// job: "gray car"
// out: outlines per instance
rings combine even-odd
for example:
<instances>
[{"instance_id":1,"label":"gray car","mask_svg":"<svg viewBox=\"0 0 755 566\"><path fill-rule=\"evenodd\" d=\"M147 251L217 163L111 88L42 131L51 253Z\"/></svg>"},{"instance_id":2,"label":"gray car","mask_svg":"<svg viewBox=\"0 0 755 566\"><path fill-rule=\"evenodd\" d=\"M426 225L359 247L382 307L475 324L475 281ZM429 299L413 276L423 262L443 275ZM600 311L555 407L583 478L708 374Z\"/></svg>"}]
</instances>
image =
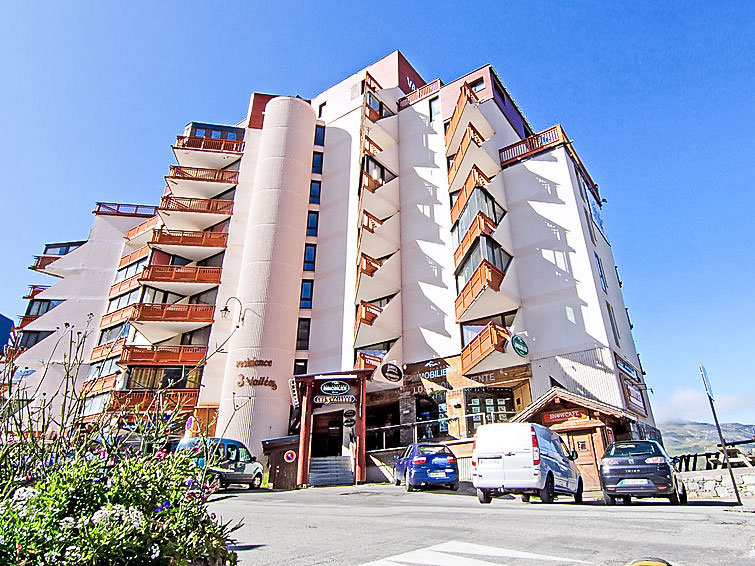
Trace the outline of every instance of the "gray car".
<instances>
[{"instance_id":1,"label":"gray car","mask_svg":"<svg viewBox=\"0 0 755 566\"><path fill-rule=\"evenodd\" d=\"M221 488L225 488L232 483L248 484L250 490L260 488L263 480L264 468L249 451L244 444L238 441L224 438L190 438L181 440L176 450L197 450L197 464L201 467L205 466L206 453L217 463L210 467L210 471L218 476Z\"/></svg>"}]
</instances>

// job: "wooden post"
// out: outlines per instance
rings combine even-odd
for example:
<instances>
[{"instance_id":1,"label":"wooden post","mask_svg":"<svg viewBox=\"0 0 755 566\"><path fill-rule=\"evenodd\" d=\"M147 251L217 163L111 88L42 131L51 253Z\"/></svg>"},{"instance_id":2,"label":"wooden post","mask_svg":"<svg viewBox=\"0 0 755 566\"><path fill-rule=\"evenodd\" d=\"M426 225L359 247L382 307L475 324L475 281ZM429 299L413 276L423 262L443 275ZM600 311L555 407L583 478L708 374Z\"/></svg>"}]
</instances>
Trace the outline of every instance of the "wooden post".
<instances>
[{"instance_id":1,"label":"wooden post","mask_svg":"<svg viewBox=\"0 0 755 566\"><path fill-rule=\"evenodd\" d=\"M309 377L305 382L305 391L302 400L302 412L300 428L299 445L299 454L297 470L297 487L308 484L309 466L309 457L310 439L312 424L312 399L313 381Z\"/></svg>"},{"instance_id":2,"label":"wooden post","mask_svg":"<svg viewBox=\"0 0 755 566\"><path fill-rule=\"evenodd\" d=\"M359 401L357 429L356 478L356 483L364 483L366 480L366 404L366 377L363 373L358 376Z\"/></svg>"}]
</instances>

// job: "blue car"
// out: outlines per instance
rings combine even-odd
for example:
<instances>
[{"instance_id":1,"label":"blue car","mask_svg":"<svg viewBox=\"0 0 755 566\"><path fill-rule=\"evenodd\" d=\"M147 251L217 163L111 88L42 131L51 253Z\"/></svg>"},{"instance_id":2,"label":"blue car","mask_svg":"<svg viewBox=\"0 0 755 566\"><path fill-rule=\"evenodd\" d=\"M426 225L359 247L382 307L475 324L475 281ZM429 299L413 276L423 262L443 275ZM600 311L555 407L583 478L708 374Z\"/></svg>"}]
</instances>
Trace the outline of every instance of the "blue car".
<instances>
[{"instance_id":1,"label":"blue car","mask_svg":"<svg viewBox=\"0 0 755 566\"><path fill-rule=\"evenodd\" d=\"M416 487L444 485L455 491L458 487L458 470L456 457L446 445L427 443L419 443L408 446L396 459L395 468L395 485L399 485L403 481L408 491L413 491Z\"/></svg>"}]
</instances>

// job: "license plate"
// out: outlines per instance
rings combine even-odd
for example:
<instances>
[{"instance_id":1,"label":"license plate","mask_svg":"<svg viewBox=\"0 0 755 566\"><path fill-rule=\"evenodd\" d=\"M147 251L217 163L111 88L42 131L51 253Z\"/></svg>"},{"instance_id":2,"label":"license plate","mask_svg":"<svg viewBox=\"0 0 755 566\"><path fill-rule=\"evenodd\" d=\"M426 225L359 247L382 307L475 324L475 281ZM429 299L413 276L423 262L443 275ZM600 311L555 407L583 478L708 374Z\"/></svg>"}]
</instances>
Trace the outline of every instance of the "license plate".
<instances>
[{"instance_id":1,"label":"license plate","mask_svg":"<svg viewBox=\"0 0 755 566\"><path fill-rule=\"evenodd\" d=\"M446 473L442 471L437 471L439 472L430 472L429 471L428 476L432 478L442 478L446 477Z\"/></svg>"},{"instance_id":2,"label":"license plate","mask_svg":"<svg viewBox=\"0 0 755 566\"><path fill-rule=\"evenodd\" d=\"M625 479L621 481L622 486L623 485L633 485L637 486L642 485L647 485L649 480L645 479Z\"/></svg>"}]
</instances>

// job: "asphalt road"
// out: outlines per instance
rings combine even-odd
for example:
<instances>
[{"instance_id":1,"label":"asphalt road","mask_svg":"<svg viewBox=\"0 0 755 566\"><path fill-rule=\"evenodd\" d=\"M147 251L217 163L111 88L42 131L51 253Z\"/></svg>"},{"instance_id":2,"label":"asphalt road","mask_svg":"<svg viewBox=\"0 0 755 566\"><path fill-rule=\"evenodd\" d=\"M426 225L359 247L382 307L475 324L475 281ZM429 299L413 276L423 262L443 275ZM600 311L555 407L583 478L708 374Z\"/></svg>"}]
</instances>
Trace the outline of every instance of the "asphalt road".
<instances>
[{"instance_id":1,"label":"asphalt road","mask_svg":"<svg viewBox=\"0 0 755 566\"><path fill-rule=\"evenodd\" d=\"M460 566L508 565L513 566L596 564L623 566L636 559L652 556L664 558L674 566L755 565L755 502L748 503L744 509L718 503L691 502L686 506L672 506L664 500L647 500L606 508L600 501L590 500L579 506L561 497L554 504L524 503L517 499L494 499L490 505L480 505L470 488L456 494L444 490L407 493L403 488L386 485L368 485L351 487L313 488L291 492L228 490L229 499L213 502L210 508L222 518L245 521L235 535L241 565L347 565L394 566L412 564Z\"/></svg>"}]
</instances>

